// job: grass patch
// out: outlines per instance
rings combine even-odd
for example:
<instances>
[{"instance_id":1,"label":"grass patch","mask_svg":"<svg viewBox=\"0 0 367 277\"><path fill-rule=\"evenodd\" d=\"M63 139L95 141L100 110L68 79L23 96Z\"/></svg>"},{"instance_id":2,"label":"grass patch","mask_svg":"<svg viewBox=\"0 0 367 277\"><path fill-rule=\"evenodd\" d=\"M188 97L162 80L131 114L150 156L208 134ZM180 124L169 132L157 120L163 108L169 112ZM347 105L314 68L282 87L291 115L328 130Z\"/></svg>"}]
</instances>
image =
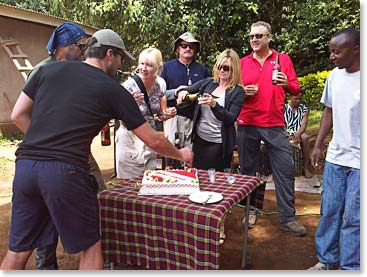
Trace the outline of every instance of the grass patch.
<instances>
[{"instance_id":1,"label":"grass patch","mask_svg":"<svg viewBox=\"0 0 367 277\"><path fill-rule=\"evenodd\" d=\"M25 136L21 133L14 133L16 134L8 135L9 136L0 135L0 145L5 145L13 143L17 141L19 141L23 140L23 136Z\"/></svg>"},{"instance_id":2,"label":"grass patch","mask_svg":"<svg viewBox=\"0 0 367 277\"><path fill-rule=\"evenodd\" d=\"M316 110L310 110L308 118L307 133L318 133L320 127L320 123L322 115L322 111Z\"/></svg>"},{"instance_id":3,"label":"grass patch","mask_svg":"<svg viewBox=\"0 0 367 277\"><path fill-rule=\"evenodd\" d=\"M0 171L2 175L5 174L5 173L7 169L7 164L10 160L4 157L0 157Z\"/></svg>"}]
</instances>

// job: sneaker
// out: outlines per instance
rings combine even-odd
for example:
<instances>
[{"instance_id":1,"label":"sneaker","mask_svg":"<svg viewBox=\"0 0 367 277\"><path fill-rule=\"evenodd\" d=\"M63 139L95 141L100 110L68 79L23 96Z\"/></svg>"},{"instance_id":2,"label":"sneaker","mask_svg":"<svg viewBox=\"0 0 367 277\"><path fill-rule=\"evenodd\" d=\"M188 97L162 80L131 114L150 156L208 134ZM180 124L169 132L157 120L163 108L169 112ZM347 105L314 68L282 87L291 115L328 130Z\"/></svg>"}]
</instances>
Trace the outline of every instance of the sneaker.
<instances>
[{"instance_id":1,"label":"sneaker","mask_svg":"<svg viewBox=\"0 0 367 277\"><path fill-rule=\"evenodd\" d=\"M339 268L339 266L331 264L327 264L319 262L317 264L312 267L311 267L307 270L338 270Z\"/></svg>"},{"instance_id":2,"label":"sneaker","mask_svg":"<svg viewBox=\"0 0 367 277\"><path fill-rule=\"evenodd\" d=\"M257 210L250 210L249 212L248 229L252 229L255 225L257 221ZM243 226L245 226L246 216L244 216L242 222Z\"/></svg>"},{"instance_id":3,"label":"sneaker","mask_svg":"<svg viewBox=\"0 0 367 277\"><path fill-rule=\"evenodd\" d=\"M291 232L298 236L305 236L307 232L306 228L302 225L296 221L291 221L293 222L287 222L281 223L281 229L286 231Z\"/></svg>"}]
</instances>

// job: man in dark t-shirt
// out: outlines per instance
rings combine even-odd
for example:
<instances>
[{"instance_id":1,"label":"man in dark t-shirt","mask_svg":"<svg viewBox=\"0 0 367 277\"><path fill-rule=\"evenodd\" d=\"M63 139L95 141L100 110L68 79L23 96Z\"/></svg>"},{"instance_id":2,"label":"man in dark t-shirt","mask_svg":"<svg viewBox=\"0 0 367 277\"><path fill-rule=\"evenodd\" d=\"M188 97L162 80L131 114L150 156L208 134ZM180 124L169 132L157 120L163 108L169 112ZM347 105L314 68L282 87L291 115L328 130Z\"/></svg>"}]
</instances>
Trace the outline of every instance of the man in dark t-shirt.
<instances>
[{"instance_id":1,"label":"man in dark t-shirt","mask_svg":"<svg viewBox=\"0 0 367 277\"><path fill-rule=\"evenodd\" d=\"M99 209L97 195L97 185L89 173L87 164L92 140L103 126L112 118L121 119L124 125L155 151L162 155L181 160L191 166L193 155L191 150L187 148L178 150L160 133L153 130L141 114L133 97L117 82L113 78L125 57L132 58L119 35L107 28L96 32L88 41L87 57L86 62L63 61L41 67L27 84L17 100L12 113L12 119L18 128L25 133L24 140L16 152L16 167L13 185L13 196L11 226L8 251L1 265L1 270L24 269L33 249L54 243L58 233L66 253L80 253L80 269L103 269L103 260L100 238L99 217Z\"/></svg>"}]
</instances>

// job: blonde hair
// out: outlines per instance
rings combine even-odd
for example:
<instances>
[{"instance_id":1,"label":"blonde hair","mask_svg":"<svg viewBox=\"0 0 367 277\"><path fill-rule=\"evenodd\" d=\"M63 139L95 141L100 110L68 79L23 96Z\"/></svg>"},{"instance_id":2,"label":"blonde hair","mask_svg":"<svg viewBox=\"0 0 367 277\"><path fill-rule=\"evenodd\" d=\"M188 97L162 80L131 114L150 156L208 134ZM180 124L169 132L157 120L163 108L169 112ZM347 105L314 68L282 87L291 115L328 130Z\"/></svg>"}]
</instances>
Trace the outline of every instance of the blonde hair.
<instances>
[{"instance_id":1,"label":"blonde hair","mask_svg":"<svg viewBox=\"0 0 367 277\"><path fill-rule=\"evenodd\" d=\"M214 79L215 81L219 82L219 67L226 61L230 62L229 63L231 72L229 84L229 89L233 89L236 85L238 85L242 86L242 78L240 66L240 60L238 54L232 49L227 49L218 55L216 62L213 67Z\"/></svg>"},{"instance_id":2,"label":"blonde hair","mask_svg":"<svg viewBox=\"0 0 367 277\"><path fill-rule=\"evenodd\" d=\"M155 70L156 71L156 75L159 75L162 70L163 62L161 51L156 48L152 47L145 49L140 53L139 58L139 63L147 61L152 64L152 66Z\"/></svg>"}]
</instances>

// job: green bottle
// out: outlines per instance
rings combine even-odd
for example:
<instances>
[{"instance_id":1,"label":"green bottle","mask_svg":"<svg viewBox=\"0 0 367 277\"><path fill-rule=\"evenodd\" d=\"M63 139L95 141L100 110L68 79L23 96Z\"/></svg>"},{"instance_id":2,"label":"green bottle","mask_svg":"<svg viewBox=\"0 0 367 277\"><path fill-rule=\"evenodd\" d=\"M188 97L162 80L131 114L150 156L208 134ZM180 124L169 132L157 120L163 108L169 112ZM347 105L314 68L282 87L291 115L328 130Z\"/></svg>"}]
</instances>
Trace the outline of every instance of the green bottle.
<instances>
[{"instance_id":1,"label":"green bottle","mask_svg":"<svg viewBox=\"0 0 367 277\"><path fill-rule=\"evenodd\" d=\"M186 107L190 105L196 100L199 98L202 93L200 91L199 93L193 94L187 94L182 101L182 103L178 105L177 104L177 108L182 108Z\"/></svg>"}]
</instances>

